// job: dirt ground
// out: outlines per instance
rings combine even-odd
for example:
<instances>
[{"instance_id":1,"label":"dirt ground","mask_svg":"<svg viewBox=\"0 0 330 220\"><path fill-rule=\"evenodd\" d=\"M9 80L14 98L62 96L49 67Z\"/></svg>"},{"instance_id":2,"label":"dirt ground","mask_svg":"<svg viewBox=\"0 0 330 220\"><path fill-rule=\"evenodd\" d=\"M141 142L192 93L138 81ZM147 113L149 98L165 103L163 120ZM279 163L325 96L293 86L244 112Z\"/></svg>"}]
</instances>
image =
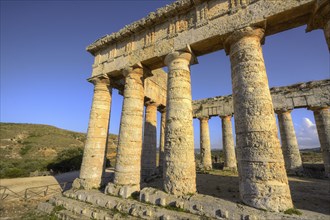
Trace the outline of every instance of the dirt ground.
<instances>
[{"instance_id":1,"label":"dirt ground","mask_svg":"<svg viewBox=\"0 0 330 220\"><path fill-rule=\"evenodd\" d=\"M289 184L294 205L295 208L300 210L305 216L310 216L310 220L319 219L330 219L330 179L318 179L302 177L295 177L289 176ZM198 193L213 196L236 203L241 203L239 197L239 185L238 174L230 171L214 170L206 174L200 173L197 174L197 189ZM161 189L161 180L157 179L147 185Z\"/></svg>"},{"instance_id":2,"label":"dirt ground","mask_svg":"<svg viewBox=\"0 0 330 220\"><path fill-rule=\"evenodd\" d=\"M330 180L322 179L318 179L298 177L289 177L289 184L291 192L292 198L295 208L302 210L310 211L322 214L328 215L330 220ZM208 174L197 174L197 189L200 194L205 194L224 199L234 202L239 202L238 179L237 174L230 173L225 171L216 170L211 172Z\"/></svg>"},{"instance_id":3,"label":"dirt ground","mask_svg":"<svg viewBox=\"0 0 330 220\"><path fill-rule=\"evenodd\" d=\"M61 188L57 183L68 182L72 181L78 176L79 172L72 172L53 177L51 176L11 179L0 179L0 185L7 187L22 197L18 197L9 191L5 192L3 188L0 191L0 220L11 219L30 219L27 214L36 209L38 202L46 200L54 194L59 192ZM311 220L320 218L325 219L330 218L330 181L325 179L319 179L296 177L289 177L289 182L294 206L301 211L305 215L311 216ZM239 202L238 179L238 175L230 171L214 170L207 174L197 173L197 189L199 194L205 194L220 198L234 202ZM161 184L161 179L156 179L147 185L159 188ZM40 186L46 185L52 185L48 190L48 194L44 196L45 188ZM27 194L28 200L24 199L26 188L39 187L34 189L29 189ZM112 170L108 170L108 174L111 174Z\"/></svg>"},{"instance_id":4,"label":"dirt ground","mask_svg":"<svg viewBox=\"0 0 330 220\"><path fill-rule=\"evenodd\" d=\"M79 171L75 171L53 176L48 176L32 177L9 179L0 179L0 220L11 219L30 219L28 215L31 211L35 210L37 206L41 201L45 201L54 195L61 192L63 188L69 188L71 185L71 183L67 183L73 181L79 175Z\"/></svg>"}]
</instances>

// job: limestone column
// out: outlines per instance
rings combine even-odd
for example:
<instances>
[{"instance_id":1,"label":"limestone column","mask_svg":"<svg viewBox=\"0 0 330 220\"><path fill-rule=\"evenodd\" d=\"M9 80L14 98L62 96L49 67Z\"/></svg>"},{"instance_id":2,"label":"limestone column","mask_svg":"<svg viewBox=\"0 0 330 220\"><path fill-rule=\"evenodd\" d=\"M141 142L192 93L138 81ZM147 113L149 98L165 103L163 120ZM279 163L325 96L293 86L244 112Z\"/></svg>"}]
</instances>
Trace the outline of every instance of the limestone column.
<instances>
[{"instance_id":1,"label":"limestone column","mask_svg":"<svg viewBox=\"0 0 330 220\"><path fill-rule=\"evenodd\" d=\"M211 170L212 168L211 148L210 140L209 127L208 123L209 117L201 117L203 118L199 118L200 122L200 147L201 163L202 165L204 170Z\"/></svg>"},{"instance_id":2,"label":"limestone column","mask_svg":"<svg viewBox=\"0 0 330 220\"><path fill-rule=\"evenodd\" d=\"M144 91L143 68L135 68L122 71L125 77L124 96L121 118L119 137L116 159L115 173L114 180L114 184L118 186L130 186L130 192L139 191L140 189L141 160L142 144L143 111L144 109Z\"/></svg>"},{"instance_id":3,"label":"limestone column","mask_svg":"<svg viewBox=\"0 0 330 220\"><path fill-rule=\"evenodd\" d=\"M322 153L325 170L325 176L329 178L330 178L330 114L329 107L321 107L317 108L311 108L313 111L317 130L319 138Z\"/></svg>"},{"instance_id":4,"label":"limestone column","mask_svg":"<svg viewBox=\"0 0 330 220\"><path fill-rule=\"evenodd\" d=\"M165 137L165 132L166 114L166 109L162 109L161 112L161 120L160 135L159 152L159 172L162 176L163 172L164 162L164 157Z\"/></svg>"},{"instance_id":5,"label":"limestone column","mask_svg":"<svg viewBox=\"0 0 330 220\"><path fill-rule=\"evenodd\" d=\"M142 154L142 176L143 178L154 174L156 170L156 162L157 142L157 132L156 134L157 128L156 130L157 124L157 105L154 104L156 103L148 103L146 106L145 119L144 132L144 136Z\"/></svg>"},{"instance_id":6,"label":"limestone column","mask_svg":"<svg viewBox=\"0 0 330 220\"><path fill-rule=\"evenodd\" d=\"M230 115L228 116L220 116L222 123L222 138L223 142L224 160L224 169L235 170L237 170L237 165L235 149L234 144L232 129L231 117L233 117Z\"/></svg>"},{"instance_id":7,"label":"limestone column","mask_svg":"<svg viewBox=\"0 0 330 220\"><path fill-rule=\"evenodd\" d=\"M280 110L276 111L278 118L281 140L281 145L285 163L285 166L288 174L302 174L303 170L302 162L298 144L291 116L291 110Z\"/></svg>"},{"instance_id":8,"label":"limestone column","mask_svg":"<svg viewBox=\"0 0 330 220\"><path fill-rule=\"evenodd\" d=\"M316 29L323 29L324 35L328 46L329 52L330 50L330 4L329 0L316 0L315 3L314 10L308 23L307 26L306 32L309 32Z\"/></svg>"},{"instance_id":9,"label":"limestone column","mask_svg":"<svg viewBox=\"0 0 330 220\"><path fill-rule=\"evenodd\" d=\"M240 197L244 203L253 207L263 209L274 211L282 211L293 207L292 201L279 140L277 136L277 130L272 101L270 93L262 51L261 45L261 41L264 35L264 30L259 28L246 27L232 33L226 40L225 44L226 52L230 54L233 98L236 138L239 179L239 183Z\"/></svg>"},{"instance_id":10,"label":"limestone column","mask_svg":"<svg viewBox=\"0 0 330 220\"><path fill-rule=\"evenodd\" d=\"M167 96L166 117L165 152L164 175L164 188L166 192L178 195L196 193L196 172L194 154L194 141L193 128L192 105L191 86L190 69L189 65L192 59L192 55L190 53L182 52L174 52L167 55L165 59L165 63L168 67Z\"/></svg>"},{"instance_id":11,"label":"limestone column","mask_svg":"<svg viewBox=\"0 0 330 220\"><path fill-rule=\"evenodd\" d=\"M107 76L103 75L99 78L93 78L89 80L94 84L94 93L91 110L87 134L87 138L85 144L82 162L80 172L79 178L75 180L73 184L73 188L85 188L83 189L99 188L101 184L102 176L104 172L105 166L105 161L107 142L109 126L110 110L112 94L112 90L109 84L109 80Z\"/></svg>"}]
</instances>

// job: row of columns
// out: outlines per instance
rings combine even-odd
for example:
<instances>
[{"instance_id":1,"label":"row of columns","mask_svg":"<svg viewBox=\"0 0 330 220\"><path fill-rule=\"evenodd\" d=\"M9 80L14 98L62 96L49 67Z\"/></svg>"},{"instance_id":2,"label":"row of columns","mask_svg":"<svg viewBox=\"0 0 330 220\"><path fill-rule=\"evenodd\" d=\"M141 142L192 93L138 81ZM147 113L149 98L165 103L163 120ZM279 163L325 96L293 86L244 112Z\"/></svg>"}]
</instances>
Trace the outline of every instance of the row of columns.
<instances>
[{"instance_id":1,"label":"row of columns","mask_svg":"<svg viewBox=\"0 0 330 220\"><path fill-rule=\"evenodd\" d=\"M291 115L291 110L283 109L281 110L276 110L279 126L281 141L281 146L287 174L294 175L303 175L303 168L302 161L296 136ZM329 107L312 107L308 109L313 111L321 147L325 169L325 176L330 177L330 167L329 169L330 161L329 134L330 124ZM235 170L237 162L232 134L231 116L220 116L222 123L222 134L224 158L224 169L228 169ZM211 155L203 152L210 152L210 138L208 129L208 117L200 117L200 146L202 167L206 170L211 169Z\"/></svg>"},{"instance_id":2,"label":"row of columns","mask_svg":"<svg viewBox=\"0 0 330 220\"><path fill-rule=\"evenodd\" d=\"M291 110L279 110L275 112L277 113L280 130L281 141L282 145L282 149L285 162L285 166L288 174L295 174L299 175L303 173L303 167L295 132L291 116ZM328 106L324 107L310 107L309 109L313 111L316 126L320 143L321 151L322 153L325 171L325 176L329 178L330 176L330 116L329 107Z\"/></svg>"},{"instance_id":3,"label":"row of columns","mask_svg":"<svg viewBox=\"0 0 330 220\"><path fill-rule=\"evenodd\" d=\"M237 169L237 164L234 143L232 131L231 119L232 115L229 116L220 116L222 123L222 138L223 142L224 162L224 169L235 170ZM208 123L209 117L199 117L200 123L200 146L201 164L204 170L212 170L211 149L209 130L209 126Z\"/></svg>"},{"instance_id":4,"label":"row of columns","mask_svg":"<svg viewBox=\"0 0 330 220\"><path fill-rule=\"evenodd\" d=\"M235 119L237 161L239 176L239 187L241 199L245 204L258 208L275 211L281 211L293 207L280 143L277 134L277 129L262 52L261 45L264 35L264 29L248 27L234 32L225 41L226 52L230 56ZM188 52L176 51L166 56L165 63L168 67L165 139L161 141L160 150L163 154L162 144L164 143L164 160L161 164L163 171L163 186L165 191L172 194L181 195L192 194L196 192L196 172L195 168L190 69L190 65L194 59L193 55ZM139 191L141 178L141 154L154 155L155 151L146 147L143 151L142 142L143 113L144 103L144 72L142 66L124 70L125 82L124 97L119 136L114 182L117 187L130 187L130 192ZM75 181L74 185L82 185L87 182L88 187L96 187L100 185L104 164L105 149L107 137L110 112L111 91L108 82L95 82L95 90L85 151L79 179ZM151 105L147 109L145 129L149 132L154 133L155 117L155 107ZM224 133L224 146L234 145L228 134L231 129L230 117L223 117L222 121ZM319 123L323 123L323 128L319 132L329 134L329 114L321 110L317 115ZM211 142L203 137L208 136L207 119L202 119L201 123L202 145L207 146ZM329 138L325 138L320 142L324 150L329 148ZM287 114L281 114L280 119L290 127ZM225 150L227 156L232 158L234 148L230 147ZM291 134L283 135L287 146L296 144L286 138ZM155 163L154 159L150 159L143 165L147 168ZM210 155L209 151L205 148L203 155ZM209 163L206 158L202 158L205 164ZM143 170L147 173L152 172L148 169ZM330 162L325 159L325 164Z\"/></svg>"}]
</instances>

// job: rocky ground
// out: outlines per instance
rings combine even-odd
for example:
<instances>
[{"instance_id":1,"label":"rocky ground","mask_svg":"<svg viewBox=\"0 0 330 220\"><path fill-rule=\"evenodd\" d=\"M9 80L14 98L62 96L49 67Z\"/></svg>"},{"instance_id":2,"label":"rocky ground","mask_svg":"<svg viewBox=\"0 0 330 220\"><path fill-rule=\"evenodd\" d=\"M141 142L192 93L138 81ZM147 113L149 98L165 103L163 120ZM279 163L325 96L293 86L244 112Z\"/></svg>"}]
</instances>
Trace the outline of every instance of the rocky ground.
<instances>
[{"instance_id":1,"label":"rocky ground","mask_svg":"<svg viewBox=\"0 0 330 220\"><path fill-rule=\"evenodd\" d=\"M325 179L319 179L296 177L289 177L290 187L295 208L299 209L303 214L311 219L330 219L330 181ZM197 176L197 188L199 193L209 195L227 200L235 203L239 202L238 181L238 175L229 171L214 170L207 173L199 173ZM45 196L36 196L26 201L22 198L20 199L7 197L1 201L0 212L0 219L49 219L49 217L41 216L37 216L32 212L36 207L39 202L47 200L50 196L54 195L56 187L52 190L49 190L49 194ZM25 188L30 187L34 187L44 185L51 185L57 182L63 182L73 180L78 174L78 172L70 172L56 177L56 178L50 176L44 177L38 177L24 178L5 180L4 179L0 180L0 186L7 186L14 191L23 194ZM161 184L161 179L155 179L147 185L159 188ZM3 197L3 191L0 189L0 197ZM40 192L45 190L40 188ZM113 172L111 169L109 173ZM36 189L34 192L38 192Z\"/></svg>"}]
</instances>

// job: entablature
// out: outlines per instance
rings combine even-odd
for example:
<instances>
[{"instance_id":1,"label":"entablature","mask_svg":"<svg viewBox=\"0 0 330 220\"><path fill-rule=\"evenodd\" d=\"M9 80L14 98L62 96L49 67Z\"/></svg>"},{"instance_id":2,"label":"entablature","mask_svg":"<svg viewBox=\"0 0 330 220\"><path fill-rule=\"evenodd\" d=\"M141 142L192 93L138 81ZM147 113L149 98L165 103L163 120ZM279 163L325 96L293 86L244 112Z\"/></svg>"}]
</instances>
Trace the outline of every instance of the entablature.
<instances>
[{"instance_id":1,"label":"entablature","mask_svg":"<svg viewBox=\"0 0 330 220\"><path fill-rule=\"evenodd\" d=\"M288 86L280 87L274 87L270 89L271 94L274 108L274 111L291 110L297 108L305 108L330 106L330 79L325 79L327 80L312 81L304 83L300 83ZM223 116L230 115L234 114L233 103L233 98L231 94L227 96L221 96L193 101L193 117L195 118L217 116Z\"/></svg>"},{"instance_id":2,"label":"entablature","mask_svg":"<svg viewBox=\"0 0 330 220\"><path fill-rule=\"evenodd\" d=\"M181 50L186 50L187 46L190 47L194 55L198 56L222 49L224 40L228 35L236 30L249 26L256 26L265 28L265 35L269 35L273 34L308 23L314 9L315 0L293 0L287 1L267 0L181 0L161 8L155 12L151 12L148 16L127 26L115 33L102 37L86 48L95 56L92 75L107 74L118 76L118 71L134 64L141 63L151 69L157 69L164 66L164 57L171 52Z\"/></svg>"}]
</instances>

